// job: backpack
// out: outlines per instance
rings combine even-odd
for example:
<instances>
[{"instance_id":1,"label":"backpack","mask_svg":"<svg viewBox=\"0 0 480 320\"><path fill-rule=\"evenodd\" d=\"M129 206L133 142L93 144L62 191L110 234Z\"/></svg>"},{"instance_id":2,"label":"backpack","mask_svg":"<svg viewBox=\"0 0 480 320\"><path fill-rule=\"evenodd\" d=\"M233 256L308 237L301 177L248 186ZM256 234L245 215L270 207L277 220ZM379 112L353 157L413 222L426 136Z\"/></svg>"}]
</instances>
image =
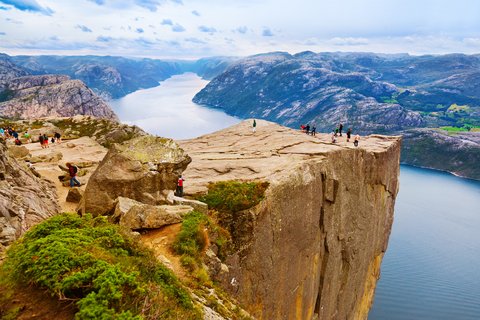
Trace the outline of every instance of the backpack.
<instances>
[{"instance_id":1,"label":"backpack","mask_svg":"<svg viewBox=\"0 0 480 320\"><path fill-rule=\"evenodd\" d=\"M76 173L78 172L78 167L77 166L73 166L73 172Z\"/></svg>"}]
</instances>

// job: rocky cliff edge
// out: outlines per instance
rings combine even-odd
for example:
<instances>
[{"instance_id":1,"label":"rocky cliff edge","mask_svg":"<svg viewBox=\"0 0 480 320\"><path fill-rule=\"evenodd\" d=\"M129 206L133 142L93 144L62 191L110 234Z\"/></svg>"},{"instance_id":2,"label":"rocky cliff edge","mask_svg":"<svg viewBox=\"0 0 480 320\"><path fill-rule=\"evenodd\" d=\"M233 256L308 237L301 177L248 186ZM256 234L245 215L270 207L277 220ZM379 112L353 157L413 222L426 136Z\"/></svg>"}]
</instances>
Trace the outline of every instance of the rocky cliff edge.
<instances>
[{"instance_id":1,"label":"rocky cliff edge","mask_svg":"<svg viewBox=\"0 0 480 320\"><path fill-rule=\"evenodd\" d=\"M393 219L394 204L398 189L399 163L401 138L375 135L361 138L359 148L339 137L337 144L332 144L328 135L311 136L267 121L257 120L257 133L251 133L252 120L246 120L236 126L191 140L178 142L192 158L192 162L184 173L186 193L206 192L209 182L229 180L251 180L270 182L263 201L255 207L245 212L242 221L236 225L239 233L249 235L236 240L239 250L225 259L229 272L218 275L218 279L226 290L240 301L256 319L366 319L371 305L382 259L386 250Z\"/></svg>"}]
</instances>

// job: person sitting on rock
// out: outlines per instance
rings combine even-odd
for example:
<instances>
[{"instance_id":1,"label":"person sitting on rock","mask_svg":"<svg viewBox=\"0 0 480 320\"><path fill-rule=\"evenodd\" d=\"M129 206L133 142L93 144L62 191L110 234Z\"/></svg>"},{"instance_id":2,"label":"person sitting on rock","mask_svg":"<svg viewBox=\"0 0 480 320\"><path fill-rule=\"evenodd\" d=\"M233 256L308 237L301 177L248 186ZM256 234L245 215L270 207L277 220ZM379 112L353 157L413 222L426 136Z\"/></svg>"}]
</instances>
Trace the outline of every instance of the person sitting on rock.
<instances>
[{"instance_id":1,"label":"person sitting on rock","mask_svg":"<svg viewBox=\"0 0 480 320\"><path fill-rule=\"evenodd\" d=\"M74 187L74 185L76 185L80 188L81 184L76 178L78 170L78 168L70 163L66 163L70 177L70 187Z\"/></svg>"},{"instance_id":2,"label":"person sitting on rock","mask_svg":"<svg viewBox=\"0 0 480 320\"><path fill-rule=\"evenodd\" d=\"M15 145L19 146L23 144L22 143L17 137L15 140Z\"/></svg>"},{"instance_id":3,"label":"person sitting on rock","mask_svg":"<svg viewBox=\"0 0 480 320\"><path fill-rule=\"evenodd\" d=\"M180 174L178 180L175 194L176 196L183 197L183 182L186 180L184 179L183 178Z\"/></svg>"},{"instance_id":4,"label":"person sitting on rock","mask_svg":"<svg viewBox=\"0 0 480 320\"><path fill-rule=\"evenodd\" d=\"M357 147L358 147L359 142L360 138L361 137L357 134L356 136L355 134L354 141L354 146Z\"/></svg>"},{"instance_id":5,"label":"person sitting on rock","mask_svg":"<svg viewBox=\"0 0 480 320\"><path fill-rule=\"evenodd\" d=\"M334 131L332 131L331 136L331 141L332 143L336 143L336 132Z\"/></svg>"}]
</instances>

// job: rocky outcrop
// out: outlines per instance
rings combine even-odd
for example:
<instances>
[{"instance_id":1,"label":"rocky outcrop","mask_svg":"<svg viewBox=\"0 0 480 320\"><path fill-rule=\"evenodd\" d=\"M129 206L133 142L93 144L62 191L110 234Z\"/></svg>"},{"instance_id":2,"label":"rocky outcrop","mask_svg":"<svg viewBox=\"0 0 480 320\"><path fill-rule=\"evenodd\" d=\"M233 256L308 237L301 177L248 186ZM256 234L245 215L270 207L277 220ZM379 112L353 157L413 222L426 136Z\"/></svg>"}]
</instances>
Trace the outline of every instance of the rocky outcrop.
<instances>
[{"instance_id":1,"label":"rocky outcrop","mask_svg":"<svg viewBox=\"0 0 480 320\"><path fill-rule=\"evenodd\" d=\"M8 100L0 103L0 113L1 117L14 118L32 119L44 117L64 117L78 115L91 115L96 117L117 120L118 118L108 105L82 82L78 80L70 80L68 76L56 75L44 75L42 76L27 76L10 79L7 84L6 91L9 93Z\"/></svg>"},{"instance_id":2,"label":"rocky outcrop","mask_svg":"<svg viewBox=\"0 0 480 320\"><path fill-rule=\"evenodd\" d=\"M155 206L141 203L134 200L122 197L118 197L115 203L115 208L111 219L119 224L133 230L148 229L157 229L167 225L178 223L183 220L183 216L193 211L192 207L184 205L165 205Z\"/></svg>"},{"instance_id":3,"label":"rocky outcrop","mask_svg":"<svg viewBox=\"0 0 480 320\"><path fill-rule=\"evenodd\" d=\"M0 126L7 127L7 126L14 127L19 132L30 132L32 142L37 142L39 134L46 134L51 138L56 131L61 134L63 140L75 139L87 136L92 138L103 146L108 148L115 143L120 143L141 136L147 135L143 130L136 126L131 126L107 119L102 119L91 116L78 115L73 117L44 118L28 119L13 121L5 119L0 119ZM76 146L70 144L71 149Z\"/></svg>"},{"instance_id":4,"label":"rocky outcrop","mask_svg":"<svg viewBox=\"0 0 480 320\"><path fill-rule=\"evenodd\" d=\"M58 213L60 209L57 200L55 188L52 183L37 177L34 174L29 168L19 163L8 155L5 144L1 141L0 146L0 250L5 246L17 239L32 226Z\"/></svg>"},{"instance_id":5,"label":"rocky outcrop","mask_svg":"<svg viewBox=\"0 0 480 320\"><path fill-rule=\"evenodd\" d=\"M362 137L358 149L340 137L337 144L331 144L329 135L313 137L272 123L257 120L257 133L251 133L251 121L245 121L231 128L195 139L179 143L192 156L193 162L184 173L186 180L185 190L187 194L207 191L208 182L251 179L270 182L264 200L241 215L242 222L237 224L239 237L233 240L238 251L226 256L224 272L213 275L256 319L366 319L371 305L383 255L386 250L393 219L393 209L398 188L400 137L374 136Z\"/></svg>"},{"instance_id":6,"label":"rocky outcrop","mask_svg":"<svg viewBox=\"0 0 480 320\"><path fill-rule=\"evenodd\" d=\"M82 203L81 211L97 215L108 213L113 209L115 200L120 196L126 197L147 204L154 205L167 204L168 192L175 189L178 177L192 160L172 139L149 136L143 136L125 142L120 145L114 145L108 152L88 182Z\"/></svg>"},{"instance_id":7,"label":"rocky outcrop","mask_svg":"<svg viewBox=\"0 0 480 320\"><path fill-rule=\"evenodd\" d=\"M449 133L440 129L425 128L408 130L403 132L402 156L401 161L404 163L416 166L432 168L439 170L448 171L460 176L480 180L480 167L478 164L480 157L480 132L469 132Z\"/></svg>"}]
</instances>

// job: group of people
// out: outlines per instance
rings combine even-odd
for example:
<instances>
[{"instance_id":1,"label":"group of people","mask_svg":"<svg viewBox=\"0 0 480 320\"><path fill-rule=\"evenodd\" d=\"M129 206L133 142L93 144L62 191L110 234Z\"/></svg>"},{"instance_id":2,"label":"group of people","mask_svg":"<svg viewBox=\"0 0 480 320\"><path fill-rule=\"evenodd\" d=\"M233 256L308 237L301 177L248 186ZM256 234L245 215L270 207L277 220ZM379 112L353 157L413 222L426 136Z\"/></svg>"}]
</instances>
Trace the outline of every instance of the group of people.
<instances>
[{"instance_id":1,"label":"group of people","mask_svg":"<svg viewBox=\"0 0 480 320\"><path fill-rule=\"evenodd\" d=\"M316 126L314 125L313 124L311 128L309 124L305 125L302 124L300 127L301 131L307 134L309 134L313 136L316 136Z\"/></svg>"},{"instance_id":2,"label":"group of people","mask_svg":"<svg viewBox=\"0 0 480 320\"><path fill-rule=\"evenodd\" d=\"M20 140L20 136L18 132L12 127L6 127L4 128L0 128L0 137L3 139L14 139L14 141L15 145L22 145L22 141ZM26 130L22 138L28 139L26 140L30 142L30 135Z\"/></svg>"},{"instance_id":3,"label":"group of people","mask_svg":"<svg viewBox=\"0 0 480 320\"><path fill-rule=\"evenodd\" d=\"M45 134L39 134L38 140L40 144L42 149L49 148L49 139L48 135L44 133ZM54 143L60 144L62 140L61 139L61 134L57 132L55 132L50 141L51 141L52 145Z\"/></svg>"},{"instance_id":4,"label":"group of people","mask_svg":"<svg viewBox=\"0 0 480 320\"><path fill-rule=\"evenodd\" d=\"M331 133L331 140L332 144L337 142L337 137L342 137L343 135L343 130L344 128L343 123L339 123ZM311 127L310 124L306 125L302 124L300 127L300 130L305 133L314 136L316 135L316 126L314 123ZM352 137L352 130L353 129L349 128L346 133L346 141L349 142ZM353 141L354 146L357 147L359 143L360 137L358 134L354 136Z\"/></svg>"}]
</instances>

